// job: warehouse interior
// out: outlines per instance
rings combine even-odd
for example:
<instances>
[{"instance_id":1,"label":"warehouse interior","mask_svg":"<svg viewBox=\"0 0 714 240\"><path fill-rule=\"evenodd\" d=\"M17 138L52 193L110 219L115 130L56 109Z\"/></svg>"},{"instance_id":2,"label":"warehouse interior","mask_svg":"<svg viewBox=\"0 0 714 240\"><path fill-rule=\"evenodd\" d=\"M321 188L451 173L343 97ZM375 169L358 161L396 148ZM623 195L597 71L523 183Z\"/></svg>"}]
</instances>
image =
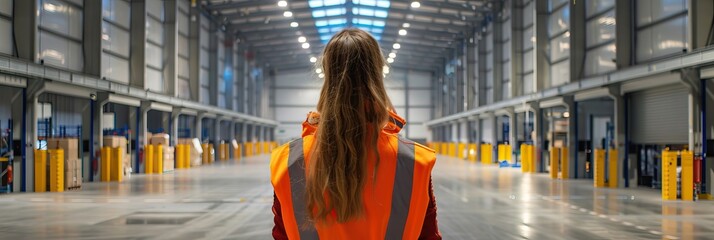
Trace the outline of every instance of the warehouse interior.
<instances>
[{"instance_id":1,"label":"warehouse interior","mask_svg":"<svg viewBox=\"0 0 714 240\"><path fill-rule=\"evenodd\" d=\"M273 194L269 167L272 150L301 137L308 112L315 111L325 75L319 65L324 47L333 35L346 28L363 29L378 41L387 64L383 70L387 92L397 114L408 121L398 135L430 147L438 156L432 175L441 235L446 239L714 239L714 208L711 203L714 178L714 0L204 0L0 0L0 98L0 168L0 239L271 239Z\"/></svg>"}]
</instances>

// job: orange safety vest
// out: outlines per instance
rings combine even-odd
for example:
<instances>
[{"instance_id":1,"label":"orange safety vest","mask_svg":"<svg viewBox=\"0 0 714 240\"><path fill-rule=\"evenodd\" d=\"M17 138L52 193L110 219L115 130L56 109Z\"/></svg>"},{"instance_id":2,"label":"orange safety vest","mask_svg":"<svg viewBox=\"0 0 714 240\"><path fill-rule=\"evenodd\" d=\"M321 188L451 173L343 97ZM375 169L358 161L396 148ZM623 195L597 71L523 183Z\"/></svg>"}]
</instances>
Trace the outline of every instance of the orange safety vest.
<instances>
[{"instance_id":1,"label":"orange safety vest","mask_svg":"<svg viewBox=\"0 0 714 240\"><path fill-rule=\"evenodd\" d=\"M287 236L291 239L417 239L420 235L429 201L429 179L436 159L435 152L429 148L396 135L406 123L403 119L392 112L389 123L384 128L378 140L378 149L380 160L377 171L376 185L368 181L363 192L364 216L346 223L312 224L307 213L305 197L305 167L309 161L317 123L310 120L320 117L318 113L310 113L307 120L303 123L303 137L280 147L273 152L271 160L271 181L282 210L282 218ZM374 169L375 160L370 158L367 169Z\"/></svg>"}]
</instances>

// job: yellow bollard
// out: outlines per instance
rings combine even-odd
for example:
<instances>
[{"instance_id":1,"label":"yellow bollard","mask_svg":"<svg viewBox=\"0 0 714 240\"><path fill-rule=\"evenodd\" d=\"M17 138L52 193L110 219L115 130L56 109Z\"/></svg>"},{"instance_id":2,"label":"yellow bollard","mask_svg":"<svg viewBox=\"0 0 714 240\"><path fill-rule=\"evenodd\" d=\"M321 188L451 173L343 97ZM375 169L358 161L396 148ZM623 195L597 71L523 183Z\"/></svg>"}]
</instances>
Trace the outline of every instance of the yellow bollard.
<instances>
[{"instance_id":1,"label":"yellow bollard","mask_svg":"<svg viewBox=\"0 0 714 240\"><path fill-rule=\"evenodd\" d=\"M466 156L466 144L464 143L459 143L458 146L457 155L458 155L457 157L462 160L465 160Z\"/></svg>"},{"instance_id":2,"label":"yellow bollard","mask_svg":"<svg viewBox=\"0 0 714 240\"><path fill-rule=\"evenodd\" d=\"M50 173L50 192L64 192L64 149L49 149Z\"/></svg>"},{"instance_id":3,"label":"yellow bollard","mask_svg":"<svg viewBox=\"0 0 714 240\"><path fill-rule=\"evenodd\" d=\"M191 168L191 149L192 145L186 144L185 144L183 149L184 163L183 165L185 169Z\"/></svg>"},{"instance_id":4,"label":"yellow bollard","mask_svg":"<svg viewBox=\"0 0 714 240\"><path fill-rule=\"evenodd\" d=\"M154 166L154 173L162 174L163 172L163 146L161 145L156 145L154 148L155 155L154 160L155 161Z\"/></svg>"},{"instance_id":5,"label":"yellow bollard","mask_svg":"<svg viewBox=\"0 0 714 240\"><path fill-rule=\"evenodd\" d=\"M154 171L154 165L155 159L154 161L155 156L154 147L153 145L146 145L145 148L144 157L145 155L144 164L144 173L147 174L152 174Z\"/></svg>"},{"instance_id":6,"label":"yellow bollard","mask_svg":"<svg viewBox=\"0 0 714 240\"><path fill-rule=\"evenodd\" d=\"M502 144L498 144L497 147L497 159L499 163L503 160L505 159L504 154L504 145Z\"/></svg>"},{"instance_id":7,"label":"yellow bollard","mask_svg":"<svg viewBox=\"0 0 714 240\"><path fill-rule=\"evenodd\" d=\"M438 154L440 154L440 144L439 142L435 142L433 143L432 144L432 149Z\"/></svg>"},{"instance_id":8,"label":"yellow bollard","mask_svg":"<svg viewBox=\"0 0 714 240\"><path fill-rule=\"evenodd\" d=\"M693 152L686 150L681 152L681 199L687 201L694 201L694 184L693 186L694 178L694 170L693 166L694 164L693 157Z\"/></svg>"},{"instance_id":9,"label":"yellow bollard","mask_svg":"<svg viewBox=\"0 0 714 240\"><path fill-rule=\"evenodd\" d=\"M215 162L215 152L214 145L210 143L208 145L208 151L209 157L208 161L211 163Z\"/></svg>"},{"instance_id":10,"label":"yellow bollard","mask_svg":"<svg viewBox=\"0 0 714 240\"><path fill-rule=\"evenodd\" d=\"M569 177L569 160L568 151L569 151L567 147L563 147L561 150L560 156L561 162L561 174L560 178L563 179L568 179Z\"/></svg>"},{"instance_id":11,"label":"yellow bollard","mask_svg":"<svg viewBox=\"0 0 714 240\"><path fill-rule=\"evenodd\" d=\"M677 165L677 153L673 151L664 150L662 153L662 200L677 200L677 195L676 191L677 189L677 175L676 171Z\"/></svg>"},{"instance_id":12,"label":"yellow bollard","mask_svg":"<svg viewBox=\"0 0 714 240\"><path fill-rule=\"evenodd\" d=\"M510 144L508 144L504 146L504 150L505 158L509 163L513 163L512 161L512 157L513 153L512 148Z\"/></svg>"},{"instance_id":13,"label":"yellow bollard","mask_svg":"<svg viewBox=\"0 0 714 240\"><path fill-rule=\"evenodd\" d=\"M559 164L560 158L559 160L560 152L560 148L555 147L551 147L550 156L550 175L552 179L557 179L559 175Z\"/></svg>"},{"instance_id":14,"label":"yellow bollard","mask_svg":"<svg viewBox=\"0 0 714 240\"><path fill-rule=\"evenodd\" d=\"M245 153L246 157L251 157L252 155L252 144L250 142L246 142L245 145Z\"/></svg>"},{"instance_id":15,"label":"yellow bollard","mask_svg":"<svg viewBox=\"0 0 714 240\"><path fill-rule=\"evenodd\" d=\"M481 147L481 163L487 165L492 163L492 145L490 144L482 144Z\"/></svg>"},{"instance_id":16,"label":"yellow bollard","mask_svg":"<svg viewBox=\"0 0 714 240\"><path fill-rule=\"evenodd\" d=\"M226 155L227 151L225 149L227 146L227 144L225 144L221 143L220 145L219 143L218 149L219 159L222 161L227 160L227 156Z\"/></svg>"},{"instance_id":17,"label":"yellow bollard","mask_svg":"<svg viewBox=\"0 0 714 240\"><path fill-rule=\"evenodd\" d=\"M456 144L452 142L450 144L449 142L448 149L449 147L448 152L448 156L455 157L456 157Z\"/></svg>"},{"instance_id":18,"label":"yellow bollard","mask_svg":"<svg viewBox=\"0 0 714 240\"><path fill-rule=\"evenodd\" d=\"M478 149L477 148L477 144L469 144L468 157L469 161L474 162L476 162L477 158L477 153Z\"/></svg>"},{"instance_id":19,"label":"yellow bollard","mask_svg":"<svg viewBox=\"0 0 714 240\"><path fill-rule=\"evenodd\" d=\"M235 150L234 148L234 155L236 160L240 160L242 157L241 145L239 144Z\"/></svg>"},{"instance_id":20,"label":"yellow bollard","mask_svg":"<svg viewBox=\"0 0 714 240\"><path fill-rule=\"evenodd\" d=\"M123 148L119 147L117 148L112 148L111 151L110 164L109 171L108 171L110 176L109 177L111 181L117 181L119 182L123 180L123 163L124 153Z\"/></svg>"},{"instance_id":21,"label":"yellow bollard","mask_svg":"<svg viewBox=\"0 0 714 240\"><path fill-rule=\"evenodd\" d=\"M174 149L175 151L174 156L175 154L175 169L180 169L184 168L183 166L184 162L183 157L183 144L177 144Z\"/></svg>"},{"instance_id":22,"label":"yellow bollard","mask_svg":"<svg viewBox=\"0 0 714 240\"><path fill-rule=\"evenodd\" d=\"M594 162L593 166L594 170L593 169L594 177L594 186L597 187L605 187L605 150L603 149L595 149L594 154Z\"/></svg>"},{"instance_id":23,"label":"yellow bollard","mask_svg":"<svg viewBox=\"0 0 714 240\"><path fill-rule=\"evenodd\" d=\"M113 156L111 153L111 147L106 146L101 148L100 152L101 156L100 171L100 180L103 182L107 182L111 181L111 160Z\"/></svg>"},{"instance_id":24,"label":"yellow bollard","mask_svg":"<svg viewBox=\"0 0 714 240\"><path fill-rule=\"evenodd\" d=\"M608 186L611 188L617 188L618 186L618 150L614 149L610 149L609 151L608 166L609 164L608 171L608 177L609 175L608 182Z\"/></svg>"},{"instance_id":25,"label":"yellow bollard","mask_svg":"<svg viewBox=\"0 0 714 240\"><path fill-rule=\"evenodd\" d=\"M210 155L209 151L209 147L207 143L202 143L201 146L203 151L202 156L202 164L205 164L203 165L210 163L210 158L209 160Z\"/></svg>"},{"instance_id":26,"label":"yellow bollard","mask_svg":"<svg viewBox=\"0 0 714 240\"><path fill-rule=\"evenodd\" d=\"M34 152L34 184L35 192L46 192L47 190L46 185L47 187L47 150L43 150L35 149Z\"/></svg>"},{"instance_id":27,"label":"yellow bollard","mask_svg":"<svg viewBox=\"0 0 714 240\"><path fill-rule=\"evenodd\" d=\"M528 153L528 145L526 144L521 144L520 148L521 162L521 167L522 173L525 173L531 171L529 170Z\"/></svg>"}]
</instances>

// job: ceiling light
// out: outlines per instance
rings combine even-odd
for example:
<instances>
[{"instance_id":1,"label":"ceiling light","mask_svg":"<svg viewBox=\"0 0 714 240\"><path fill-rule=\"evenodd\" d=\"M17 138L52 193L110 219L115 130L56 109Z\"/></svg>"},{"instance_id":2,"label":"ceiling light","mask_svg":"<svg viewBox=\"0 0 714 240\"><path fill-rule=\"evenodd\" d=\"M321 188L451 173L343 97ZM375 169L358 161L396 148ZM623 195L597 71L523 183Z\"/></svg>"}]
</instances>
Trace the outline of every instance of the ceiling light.
<instances>
[{"instance_id":1,"label":"ceiling light","mask_svg":"<svg viewBox=\"0 0 714 240\"><path fill-rule=\"evenodd\" d=\"M319 68L315 70L316 73L321 74L322 73L322 69Z\"/></svg>"},{"instance_id":2,"label":"ceiling light","mask_svg":"<svg viewBox=\"0 0 714 240\"><path fill-rule=\"evenodd\" d=\"M398 43L394 43L393 46L394 49L400 49L401 47L402 46Z\"/></svg>"},{"instance_id":3,"label":"ceiling light","mask_svg":"<svg viewBox=\"0 0 714 240\"><path fill-rule=\"evenodd\" d=\"M311 63L315 63L317 60L317 58L315 57L311 57L310 60Z\"/></svg>"},{"instance_id":4,"label":"ceiling light","mask_svg":"<svg viewBox=\"0 0 714 240\"><path fill-rule=\"evenodd\" d=\"M322 73L318 75L320 79L321 78L324 78L324 74Z\"/></svg>"},{"instance_id":5,"label":"ceiling light","mask_svg":"<svg viewBox=\"0 0 714 240\"><path fill-rule=\"evenodd\" d=\"M290 26L294 28L299 26L299 23L297 22L291 22Z\"/></svg>"},{"instance_id":6,"label":"ceiling light","mask_svg":"<svg viewBox=\"0 0 714 240\"><path fill-rule=\"evenodd\" d=\"M410 27L410 23L403 23L402 27L403 26L405 28L409 28Z\"/></svg>"},{"instance_id":7,"label":"ceiling light","mask_svg":"<svg viewBox=\"0 0 714 240\"><path fill-rule=\"evenodd\" d=\"M393 53L389 53L389 58L396 58L396 53L392 52Z\"/></svg>"},{"instance_id":8,"label":"ceiling light","mask_svg":"<svg viewBox=\"0 0 714 240\"><path fill-rule=\"evenodd\" d=\"M298 39L299 42L301 43L305 43L306 42L306 38L304 36L300 36Z\"/></svg>"},{"instance_id":9,"label":"ceiling light","mask_svg":"<svg viewBox=\"0 0 714 240\"><path fill-rule=\"evenodd\" d=\"M418 8L422 5L419 4L421 3L417 1L413 1L411 4L411 7L414 8Z\"/></svg>"},{"instance_id":10,"label":"ceiling light","mask_svg":"<svg viewBox=\"0 0 714 240\"><path fill-rule=\"evenodd\" d=\"M568 112L564 112L563 115L564 118L569 118L570 117L570 113Z\"/></svg>"},{"instance_id":11,"label":"ceiling light","mask_svg":"<svg viewBox=\"0 0 714 240\"><path fill-rule=\"evenodd\" d=\"M303 43L302 46L303 49L308 49L310 46L310 44L306 42L307 43Z\"/></svg>"},{"instance_id":12,"label":"ceiling light","mask_svg":"<svg viewBox=\"0 0 714 240\"><path fill-rule=\"evenodd\" d=\"M283 0L279 1L278 2L278 6L281 7L285 7L287 6L287 2Z\"/></svg>"},{"instance_id":13,"label":"ceiling light","mask_svg":"<svg viewBox=\"0 0 714 240\"><path fill-rule=\"evenodd\" d=\"M285 11L283 14L284 17L292 17L293 15L294 14L290 11Z\"/></svg>"},{"instance_id":14,"label":"ceiling light","mask_svg":"<svg viewBox=\"0 0 714 240\"><path fill-rule=\"evenodd\" d=\"M393 63L394 61L394 59L392 58L388 58L387 61L389 63Z\"/></svg>"},{"instance_id":15,"label":"ceiling light","mask_svg":"<svg viewBox=\"0 0 714 240\"><path fill-rule=\"evenodd\" d=\"M399 33L399 35L403 36L407 35L407 31L404 29L400 29L398 33Z\"/></svg>"}]
</instances>

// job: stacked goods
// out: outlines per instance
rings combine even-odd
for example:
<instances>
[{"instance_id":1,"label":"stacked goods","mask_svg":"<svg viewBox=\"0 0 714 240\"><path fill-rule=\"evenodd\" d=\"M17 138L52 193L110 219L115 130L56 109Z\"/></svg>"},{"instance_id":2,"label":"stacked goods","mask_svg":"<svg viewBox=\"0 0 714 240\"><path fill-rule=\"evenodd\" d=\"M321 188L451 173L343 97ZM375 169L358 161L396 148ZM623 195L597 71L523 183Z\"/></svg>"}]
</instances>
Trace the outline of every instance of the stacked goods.
<instances>
[{"instance_id":1,"label":"stacked goods","mask_svg":"<svg viewBox=\"0 0 714 240\"><path fill-rule=\"evenodd\" d=\"M201 146L200 141L196 138L181 138L179 139L178 140L178 144L184 144L188 145L190 150L189 159L190 166L200 166L202 163L202 158L203 150Z\"/></svg>"},{"instance_id":2,"label":"stacked goods","mask_svg":"<svg viewBox=\"0 0 714 240\"><path fill-rule=\"evenodd\" d=\"M170 138L168 134L164 133L156 133L158 134L154 134L150 135L149 139L149 144L154 145L158 145L169 146L169 142Z\"/></svg>"},{"instance_id":3,"label":"stacked goods","mask_svg":"<svg viewBox=\"0 0 714 240\"><path fill-rule=\"evenodd\" d=\"M64 189L68 190L77 189L81 187L82 183L82 167L81 160L78 153L79 149L78 146L79 138L51 138L47 140L47 149L63 149L64 155Z\"/></svg>"},{"instance_id":4,"label":"stacked goods","mask_svg":"<svg viewBox=\"0 0 714 240\"><path fill-rule=\"evenodd\" d=\"M130 149L128 145L127 144L127 139L123 136L105 136L103 139L103 145L106 147L117 148L121 147L123 149ZM132 171L131 164L131 155L130 153L126 153L123 157L123 164L122 162L123 169L122 171L125 177L130 175Z\"/></svg>"},{"instance_id":5,"label":"stacked goods","mask_svg":"<svg viewBox=\"0 0 714 240\"><path fill-rule=\"evenodd\" d=\"M174 147L166 146L162 146L163 148L163 167L162 172L173 171L175 166L174 165L174 155L175 151Z\"/></svg>"}]
</instances>

